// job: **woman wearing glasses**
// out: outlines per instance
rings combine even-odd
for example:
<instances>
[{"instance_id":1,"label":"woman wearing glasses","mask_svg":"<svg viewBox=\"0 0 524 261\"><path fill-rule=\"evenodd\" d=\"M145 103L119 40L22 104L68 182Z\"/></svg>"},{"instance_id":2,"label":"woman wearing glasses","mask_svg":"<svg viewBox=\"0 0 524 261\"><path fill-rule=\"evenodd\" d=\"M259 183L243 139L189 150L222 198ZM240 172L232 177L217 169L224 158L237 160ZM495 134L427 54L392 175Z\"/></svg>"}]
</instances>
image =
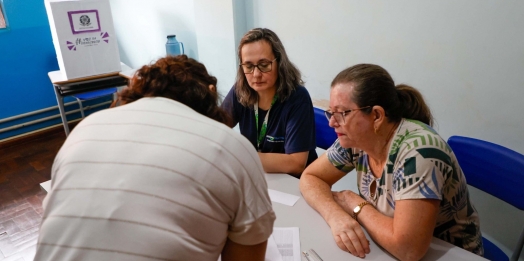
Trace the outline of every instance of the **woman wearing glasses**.
<instances>
[{"instance_id":1,"label":"woman wearing glasses","mask_svg":"<svg viewBox=\"0 0 524 261\"><path fill-rule=\"evenodd\" d=\"M393 80L386 70L377 65L359 64L340 72L332 82L329 110L325 112L331 126L339 137L327 152L305 170L300 181L300 189L307 202L320 213L329 225L338 247L356 256L363 257L370 252L369 244L361 227L362 225L374 241L401 260L420 260L428 250L433 235L479 255L483 254L478 215L469 198L466 181L455 156L444 140L430 127L433 121L431 113L420 93L414 88L404 85L395 86ZM354 169L356 170L359 195L351 191L332 192L330 186Z\"/></svg>"},{"instance_id":2,"label":"woman wearing glasses","mask_svg":"<svg viewBox=\"0 0 524 261\"><path fill-rule=\"evenodd\" d=\"M238 123L242 134L249 140L257 150L265 171L269 173L287 173L299 176L307 165L317 158L316 151L314 112L310 96L306 89L302 85L301 73L289 60L281 41L275 33L268 29L256 28L247 32L241 40L238 50L238 57L241 64L237 72L236 83L225 98L222 106L233 118L232 128Z\"/></svg>"}]
</instances>

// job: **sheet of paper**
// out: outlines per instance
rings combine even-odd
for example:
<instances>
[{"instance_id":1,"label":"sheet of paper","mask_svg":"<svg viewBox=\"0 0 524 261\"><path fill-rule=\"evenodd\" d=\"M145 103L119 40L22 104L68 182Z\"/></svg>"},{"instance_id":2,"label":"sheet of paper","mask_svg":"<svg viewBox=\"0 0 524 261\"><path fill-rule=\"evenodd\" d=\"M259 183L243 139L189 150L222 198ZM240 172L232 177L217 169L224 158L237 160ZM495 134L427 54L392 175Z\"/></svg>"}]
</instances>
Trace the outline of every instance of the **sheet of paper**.
<instances>
[{"instance_id":1,"label":"sheet of paper","mask_svg":"<svg viewBox=\"0 0 524 261\"><path fill-rule=\"evenodd\" d=\"M283 204L290 206L292 206L297 202L300 197L290 194L279 191L268 189L268 191L271 201Z\"/></svg>"},{"instance_id":2,"label":"sheet of paper","mask_svg":"<svg viewBox=\"0 0 524 261\"><path fill-rule=\"evenodd\" d=\"M268 239L268 241L266 251L265 261L285 261L282 259L282 255L280 253L275 240L274 239L273 235L271 235Z\"/></svg>"},{"instance_id":3,"label":"sheet of paper","mask_svg":"<svg viewBox=\"0 0 524 261\"><path fill-rule=\"evenodd\" d=\"M301 259L300 250L300 246L299 227L274 227L272 236L275 241L283 261L300 261Z\"/></svg>"}]
</instances>

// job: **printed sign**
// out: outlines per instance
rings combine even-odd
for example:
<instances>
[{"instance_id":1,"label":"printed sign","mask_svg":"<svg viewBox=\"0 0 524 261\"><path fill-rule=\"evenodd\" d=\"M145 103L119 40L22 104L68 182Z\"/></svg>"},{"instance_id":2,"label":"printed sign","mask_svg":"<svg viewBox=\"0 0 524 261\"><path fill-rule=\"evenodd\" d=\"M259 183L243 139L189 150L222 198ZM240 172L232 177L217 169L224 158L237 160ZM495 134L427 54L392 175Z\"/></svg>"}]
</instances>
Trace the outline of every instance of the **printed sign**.
<instances>
[{"instance_id":1,"label":"printed sign","mask_svg":"<svg viewBox=\"0 0 524 261\"><path fill-rule=\"evenodd\" d=\"M74 11L68 12L68 15L71 28L73 34L96 32L101 31L98 10L82 10L80 11Z\"/></svg>"},{"instance_id":2,"label":"printed sign","mask_svg":"<svg viewBox=\"0 0 524 261\"><path fill-rule=\"evenodd\" d=\"M72 79L117 72L121 71L119 52L111 12L109 0L45 0L45 4L54 45L60 70L67 80Z\"/></svg>"}]
</instances>

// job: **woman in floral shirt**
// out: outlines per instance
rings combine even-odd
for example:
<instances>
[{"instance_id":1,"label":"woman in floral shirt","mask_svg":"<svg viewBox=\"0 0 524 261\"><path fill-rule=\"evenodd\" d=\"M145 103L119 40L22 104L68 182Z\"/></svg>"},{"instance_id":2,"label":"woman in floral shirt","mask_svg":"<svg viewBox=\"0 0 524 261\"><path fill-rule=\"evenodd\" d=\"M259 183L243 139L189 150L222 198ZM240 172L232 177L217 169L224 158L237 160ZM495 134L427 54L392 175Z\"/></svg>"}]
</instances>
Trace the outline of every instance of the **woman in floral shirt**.
<instances>
[{"instance_id":1,"label":"woman in floral shirt","mask_svg":"<svg viewBox=\"0 0 524 261\"><path fill-rule=\"evenodd\" d=\"M427 251L433 236L437 237L479 255L483 255L483 249L478 215L469 198L466 180L454 154L449 146L431 127L433 119L430 111L420 93L412 87L405 85L396 86L388 72L379 66L368 64L359 64L340 72L331 84L330 107L326 115L338 138L328 151L305 170L300 181L300 189L307 202L321 214L331 228L335 241L341 249L361 257L370 251L368 242L362 230L363 226L372 238L394 256L402 260L419 260ZM331 186L354 168L356 172L360 196L352 191L331 192Z\"/></svg>"}]
</instances>

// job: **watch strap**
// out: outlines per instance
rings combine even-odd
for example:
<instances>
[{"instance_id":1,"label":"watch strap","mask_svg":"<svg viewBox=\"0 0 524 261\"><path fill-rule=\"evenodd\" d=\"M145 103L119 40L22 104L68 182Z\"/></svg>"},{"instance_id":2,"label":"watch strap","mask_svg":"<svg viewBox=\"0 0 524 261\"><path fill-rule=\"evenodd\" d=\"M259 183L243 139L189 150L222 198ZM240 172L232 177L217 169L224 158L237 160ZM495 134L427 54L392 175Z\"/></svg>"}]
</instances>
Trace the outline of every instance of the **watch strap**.
<instances>
[{"instance_id":1,"label":"watch strap","mask_svg":"<svg viewBox=\"0 0 524 261\"><path fill-rule=\"evenodd\" d=\"M358 214L362 211L363 207L367 205L371 205L372 204L367 201L364 201L357 206L359 207L358 211L353 211L353 218L358 221L357 218Z\"/></svg>"}]
</instances>

